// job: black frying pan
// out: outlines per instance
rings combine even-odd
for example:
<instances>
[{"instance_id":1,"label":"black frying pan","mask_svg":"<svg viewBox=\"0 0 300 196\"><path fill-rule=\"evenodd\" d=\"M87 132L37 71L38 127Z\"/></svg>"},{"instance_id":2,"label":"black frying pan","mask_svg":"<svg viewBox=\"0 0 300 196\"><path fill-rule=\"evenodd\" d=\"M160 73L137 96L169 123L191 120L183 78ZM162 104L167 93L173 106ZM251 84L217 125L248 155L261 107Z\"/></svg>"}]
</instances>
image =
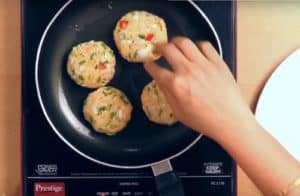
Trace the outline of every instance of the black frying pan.
<instances>
[{"instance_id":1,"label":"black frying pan","mask_svg":"<svg viewBox=\"0 0 300 196\"><path fill-rule=\"evenodd\" d=\"M157 0L115 0L111 1L105 0L85 1L76 0L67 2L54 17L46 29L39 45L36 62L36 83L39 100L46 118L53 129L64 142L79 154L95 162L112 167L125 168L139 168L156 165L164 162L179 155L188 149L202 137L180 123L170 126L157 125L150 122L142 111L140 97L143 87L152 80L140 64L132 64L125 61L118 53L113 40L113 30L119 18L126 13L133 10L145 10L164 18L167 25L169 38L178 35L188 36L194 40L208 40L222 53L218 37L208 19L196 5L188 1L177 2ZM89 40L101 40L107 43L115 52L117 60L117 69L114 78L109 85L121 89L129 98L134 108L131 121L123 131L112 137L97 133L92 128L83 118L82 109L83 101L91 90L80 87L71 80L66 71L66 64L69 53L73 46ZM155 174L165 173L160 170L154 169ZM162 66L168 66L166 62L161 61Z\"/></svg>"}]
</instances>

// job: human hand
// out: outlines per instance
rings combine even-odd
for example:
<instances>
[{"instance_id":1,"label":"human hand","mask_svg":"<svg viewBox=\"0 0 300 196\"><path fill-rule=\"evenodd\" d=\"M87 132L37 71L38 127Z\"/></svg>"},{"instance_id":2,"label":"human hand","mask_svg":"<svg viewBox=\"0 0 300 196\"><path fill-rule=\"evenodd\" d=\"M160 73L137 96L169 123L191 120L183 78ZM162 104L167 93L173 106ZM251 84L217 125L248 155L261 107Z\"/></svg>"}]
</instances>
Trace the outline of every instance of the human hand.
<instances>
[{"instance_id":1,"label":"human hand","mask_svg":"<svg viewBox=\"0 0 300 196\"><path fill-rule=\"evenodd\" d=\"M145 68L154 79L165 94L176 118L191 128L208 136L218 142L237 162L247 174L266 195L272 195L281 190L294 179L299 177L299 162L292 157L287 151L258 124L248 106L241 96L235 81L226 64L218 54L211 44L207 42L201 42L196 45L189 39L181 37L177 37L168 44L157 46L157 51L163 55L172 67L173 71L163 68L153 62L145 62ZM292 195L298 195L297 189Z\"/></svg>"},{"instance_id":2,"label":"human hand","mask_svg":"<svg viewBox=\"0 0 300 196\"><path fill-rule=\"evenodd\" d=\"M154 62L146 62L144 66L147 71L154 79L165 94L176 118L183 123L197 131L202 133L212 138L216 139L223 130L229 130L237 126L241 123L254 119L253 114L241 96L235 81L231 73L226 64L209 42L199 42L196 46L189 38L177 37L167 44L157 46L157 52L163 55L172 67L173 71L163 68Z\"/></svg>"}]
</instances>

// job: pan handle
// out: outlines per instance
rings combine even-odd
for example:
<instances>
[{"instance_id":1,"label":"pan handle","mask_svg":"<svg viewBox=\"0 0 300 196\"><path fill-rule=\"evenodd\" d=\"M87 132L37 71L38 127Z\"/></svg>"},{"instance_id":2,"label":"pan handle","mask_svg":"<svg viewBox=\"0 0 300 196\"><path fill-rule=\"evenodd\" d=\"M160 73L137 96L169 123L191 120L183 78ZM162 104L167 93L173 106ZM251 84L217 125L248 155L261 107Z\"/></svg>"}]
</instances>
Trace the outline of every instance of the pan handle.
<instances>
[{"instance_id":1,"label":"pan handle","mask_svg":"<svg viewBox=\"0 0 300 196\"><path fill-rule=\"evenodd\" d=\"M156 164L151 166L156 180L156 185L159 196L175 196L173 195L179 196L183 196L185 195L183 189L180 179L174 172L169 160Z\"/></svg>"}]
</instances>

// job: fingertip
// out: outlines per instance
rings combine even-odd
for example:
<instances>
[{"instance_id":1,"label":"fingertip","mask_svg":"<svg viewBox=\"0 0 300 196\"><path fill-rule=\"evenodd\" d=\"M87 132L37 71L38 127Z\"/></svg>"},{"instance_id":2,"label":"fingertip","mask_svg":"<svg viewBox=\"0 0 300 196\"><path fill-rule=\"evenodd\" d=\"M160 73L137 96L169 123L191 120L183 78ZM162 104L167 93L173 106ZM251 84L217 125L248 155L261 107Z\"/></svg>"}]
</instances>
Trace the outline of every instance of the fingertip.
<instances>
[{"instance_id":1,"label":"fingertip","mask_svg":"<svg viewBox=\"0 0 300 196\"><path fill-rule=\"evenodd\" d=\"M211 43L207 40L201 40L203 41L199 41L197 44L200 48L209 47L213 47Z\"/></svg>"},{"instance_id":2,"label":"fingertip","mask_svg":"<svg viewBox=\"0 0 300 196\"><path fill-rule=\"evenodd\" d=\"M172 42L176 42L176 40L180 40L184 39L185 40L189 40L189 38L184 36L176 36L172 38L171 41Z\"/></svg>"},{"instance_id":3,"label":"fingertip","mask_svg":"<svg viewBox=\"0 0 300 196\"><path fill-rule=\"evenodd\" d=\"M151 61L147 61L143 63L143 65L145 69L148 73L150 72L150 68L152 63Z\"/></svg>"},{"instance_id":4,"label":"fingertip","mask_svg":"<svg viewBox=\"0 0 300 196\"><path fill-rule=\"evenodd\" d=\"M144 67L145 67L149 66L150 62L151 61L146 61L144 62L143 63Z\"/></svg>"},{"instance_id":5,"label":"fingertip","mask_svg":"<svg viewBox=\"0 0 300 196\"><path fill-rule=\"evenodd\" d=\"M198 46L200 50L208 59L216 64L222 63L223 61L223 60L219 53L221 52L219 51L213 46L211 42L207 41L200 41L199 43L198 41Z\"/></svg>"},{"instance_id":6,"label":"fingertip","mask_svg":"<svg viewBox=\"0 0 300 196\"><path fill-rule=\"evenodd\" d=\"M189 38L184 36L177 36L171 39L173 40L171 42L175 44L175 45L180 44L189 43L189 44L194 42Z\"/></svg>"},{"instance_id":7,"label":"fingertip","mask_svg":"<svg viewBox=\"0 0 300 196\"><path fill-rule=\"evenodd\" d=\"M205 41L200 41L198 44L199 47L203 50L207 52L212 52L210 53L218 54L219 56L220 51L214 47L212 43L210 41L204 40Z\"/></svg>"}]
</instances>

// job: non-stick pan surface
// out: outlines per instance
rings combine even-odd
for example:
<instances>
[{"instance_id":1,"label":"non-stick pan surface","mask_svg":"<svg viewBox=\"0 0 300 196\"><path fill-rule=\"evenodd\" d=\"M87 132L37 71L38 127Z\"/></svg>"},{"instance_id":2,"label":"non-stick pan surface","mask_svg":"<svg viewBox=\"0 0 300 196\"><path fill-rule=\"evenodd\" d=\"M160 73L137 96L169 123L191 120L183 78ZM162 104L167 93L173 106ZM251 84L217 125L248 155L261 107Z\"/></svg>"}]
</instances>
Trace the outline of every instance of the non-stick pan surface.
<instances>
[{"instance_id":1,"label":"non-stick pan surface","mask_svg":"<svg viewBox=\"0 0 300 196\"><path fill-rule=\"evenodd\" d=\"M88 1L69 1L57 14L48 26L41 40L36 62L36 82L38 94L43 111L50 125L63 141L68 144L71 148L85 157L99 163L112 166L131 168L145 166L178 155L201 137L197 134L180 123L170 126L161 126L149 122L142 110L140 98L143 87L152 80L143 68L142 64L133 64L127 62L119 55L113 40L113 30L119 18L126 13L133 10L144 10L155 14L165 19L167 25L169 38L178 35L188 36L194 40L209 40L221 53L220 44L216 34L203 15L189 2L177 2L157 0L116 0L110 1L104 0ZM134 108L131 121L123 131L112 137L97 133L92 128L84 119L82 111L83 101L92 90L80 87L71 80L66 71L66 64L69 53L73 46L89 40L101 40L107 43L115 52L117 60L116 75L109 85L121 89L129 98ZM163 66L169 66L162 61Z\"/></svg>"}]
</instances>

